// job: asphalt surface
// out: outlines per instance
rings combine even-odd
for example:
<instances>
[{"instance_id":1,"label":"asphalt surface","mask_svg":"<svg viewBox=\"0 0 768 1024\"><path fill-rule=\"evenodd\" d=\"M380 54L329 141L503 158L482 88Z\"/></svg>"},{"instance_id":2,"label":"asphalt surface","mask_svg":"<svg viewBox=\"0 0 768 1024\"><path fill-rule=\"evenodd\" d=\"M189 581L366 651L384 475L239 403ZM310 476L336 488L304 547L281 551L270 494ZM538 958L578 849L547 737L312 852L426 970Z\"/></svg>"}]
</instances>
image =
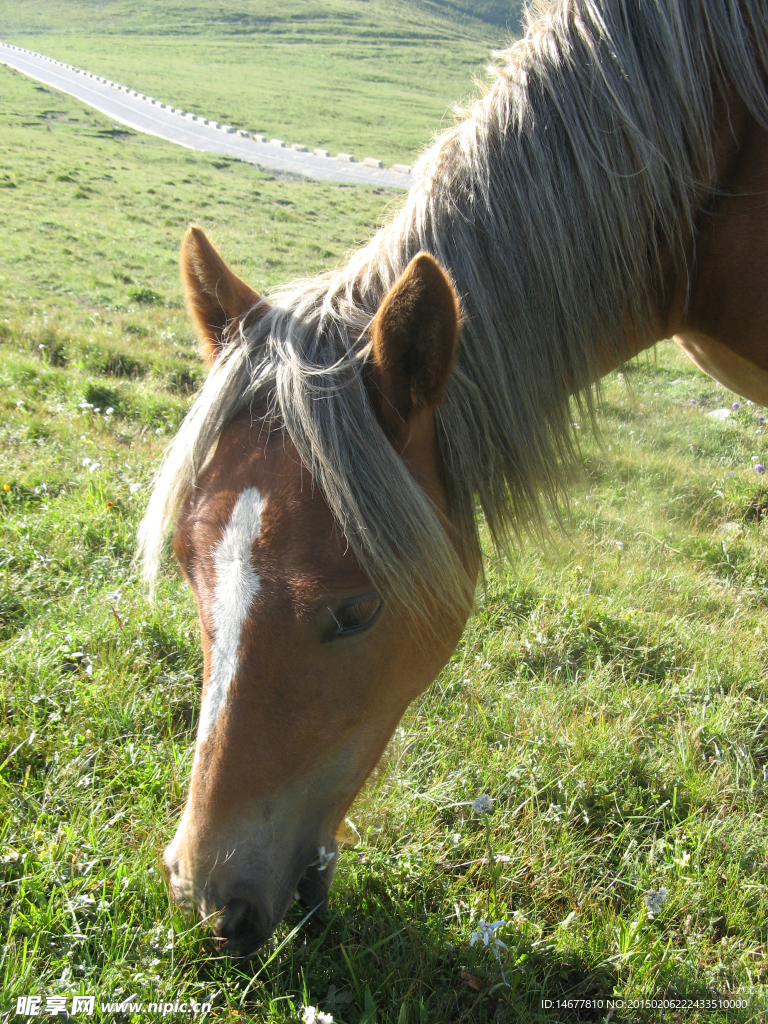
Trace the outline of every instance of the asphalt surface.
<instances>
[{"instance_id":1,"label":"asphalt surface","mask_svg":"<svg viewBox=\"0 0 768 1024\"><path fill-rule=\"evenodd\" d=\"M370 167L360 162L296 151L287 144L283 147L269 140L261 141L239 134L231 126L222 126L176 109L121 85L34 52L0 42L0 62L53 88L73 96L118 122L140 132L153 135L188 148L230 156L268 169L297 174L320 180L408 189L413 181L410 174L383 168Z\"/></svg>"}]
</instances>

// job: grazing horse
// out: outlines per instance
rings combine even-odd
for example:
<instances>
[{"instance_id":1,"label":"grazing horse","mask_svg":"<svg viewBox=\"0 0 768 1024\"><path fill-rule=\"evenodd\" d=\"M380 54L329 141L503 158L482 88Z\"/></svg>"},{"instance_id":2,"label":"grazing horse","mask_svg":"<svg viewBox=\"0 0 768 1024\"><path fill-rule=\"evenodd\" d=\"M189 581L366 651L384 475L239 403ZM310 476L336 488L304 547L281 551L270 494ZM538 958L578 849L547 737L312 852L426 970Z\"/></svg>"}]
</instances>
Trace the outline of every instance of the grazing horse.
<instances>
[{"instance_id":1,"label":"grazing horse","mask_svg":"<svg viewBox=\"0 0 768 1024\"><path fill-rule=\"evenodd\" d=\"M599 378L657 341L673 336L698 366L729 388L761 404L768 404L768 2L762 0L558 0L529 15L525 36L502 55L487 91L421 158L404 207L342 269L263 299L231 272L198 228L189 229L180 259L187 302L212 371L165 457L142 525L140 543L148 577L156 573L167 534L175 527L174 553L198 603L204 658L202 703L188 801L165 861L175 898L215 917L215 932L235 950L249 950L269 936L296 893L309 908L324 903L337 859L336 830L409 703L427 687L451 655L470 612L480 561L476 505L499 546L558 497L564 467L576 459L573 402L590 415Z\"/></svg>"}]
</instances>

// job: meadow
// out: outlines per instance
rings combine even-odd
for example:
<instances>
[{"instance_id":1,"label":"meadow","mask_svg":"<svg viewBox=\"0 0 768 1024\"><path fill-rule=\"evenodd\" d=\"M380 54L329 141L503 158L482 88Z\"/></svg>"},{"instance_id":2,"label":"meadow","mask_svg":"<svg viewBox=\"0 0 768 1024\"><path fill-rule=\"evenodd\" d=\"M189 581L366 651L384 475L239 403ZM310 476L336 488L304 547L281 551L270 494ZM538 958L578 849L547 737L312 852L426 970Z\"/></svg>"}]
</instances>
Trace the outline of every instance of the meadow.
<instances>
[{"instance_id":1,"label":"meadow","mask_svg":"<svg viewBox=\"0 0 768 1024\"><path fill-rule=\"evenodd\" d=\"M473 76L482 75L492 47L502 47L519 23L519 3L496 0L474 4L466 0L286 0L278 6L248 0L225 6L205 0L177 7L117 0L95 4L86 0L53 0L40 5L4 0L0 4L0 38L82 67L181 108L243 129L336 152L351 150L358 160L370 155L390 163L411 163L433 132L450 121L452 104L473 94Z\"/></svg>"},{"instance_id":2,"label":"meadow","mask_svg":"<svg viewBox=\"0 0 768 1024\"><path fill-rule=\"evenodd\" d=\"M18 996L96 994L95 1020L148 1019L99 1007L102 1002L212 1001L211 1020L290 1024L313 1004L342 1024L415 1024L608 1021L759 1022L768 1014L768 568L765 477L753 467L768 463L764 414L703 376L670 343L605 381L598 418L601 444L583 423L583 477L573 482L571 505L546 541L524 540L507 561L490 553L474 616L450 664L403 720L376 775L352 809L327 915L304 922L296 905L268 944L248 962L231 957L170 903L160 857L180 815L192 758L202 665L194 603L169 561L152 605L133 565L134 537L153 472L204 374L180 298L176 253L187 223L201 222L238 273L260 290L336 264L400 202L398 193L267 175L250 166L176 148L117 128L81 105L0 67L0 630L0 1021L14 1020ZM701 1001L699 1008L658 1009L641 1000ZM479 922L501 922L485 946Z\"/></svg>"}]
</instances>

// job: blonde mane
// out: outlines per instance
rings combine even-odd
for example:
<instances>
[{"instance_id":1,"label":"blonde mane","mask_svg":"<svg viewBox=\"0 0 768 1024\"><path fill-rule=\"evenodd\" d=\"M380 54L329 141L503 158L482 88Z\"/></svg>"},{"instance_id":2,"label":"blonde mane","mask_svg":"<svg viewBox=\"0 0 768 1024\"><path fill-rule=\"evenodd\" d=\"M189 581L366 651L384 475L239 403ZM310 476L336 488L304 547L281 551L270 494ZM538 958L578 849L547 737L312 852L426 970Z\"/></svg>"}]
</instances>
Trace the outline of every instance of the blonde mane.
<instances>
[{"instance_id":1,"label":"blonde mane","mask_svg":"<svg viewBox=\"0 0 768 1024\"><path fill-rule=\"evenodd\" d=\"M415 253L431 252L450 273L461 299L463 317L458 364L437 415L440 454L454 521L464 543L477 548L476 502L481 508L496 544L504 546L520 521L535 521L558 496L564 467L575 459L570 394L591 413L599 340L622 355L628 316L638 331L647 331L664 258L683 264L683 242L692 236L692 216L714 188L713 123L716 103L737 93L762 126L768 127L768 12L764 0L557 0L529 11L525 37L499 55L487 93L420 158L405 206L342 270L292 286L269 299L272 308L256 323L234 332L215 373L211 373L166 455L138 537L147 577L157 572L167 534L226 424L243 408L265 401L289 434L366 571L387 596L409 605L430 598L447 605L463 600L470 585L453 541L383 434L366 397L363 368L368 351L367 329L384 295Z\"/></svg>"}]
</instances>

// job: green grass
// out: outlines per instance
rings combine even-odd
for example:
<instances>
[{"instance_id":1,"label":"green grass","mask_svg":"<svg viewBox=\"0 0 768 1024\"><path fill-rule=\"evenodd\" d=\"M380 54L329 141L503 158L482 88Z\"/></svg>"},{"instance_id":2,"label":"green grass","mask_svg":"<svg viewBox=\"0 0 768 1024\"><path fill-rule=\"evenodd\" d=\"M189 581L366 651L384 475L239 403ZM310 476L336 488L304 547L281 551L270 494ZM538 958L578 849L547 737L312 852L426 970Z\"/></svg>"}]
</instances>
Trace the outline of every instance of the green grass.
<instances>
[{"instance_id":1,"label":"green grass","mask_svg":"<svg viewBox=\"0 0 768 1024\"><path fill-rule=\"evenodd\" d=\"M269 177L248 166L199 155L113 129L105 119L6 70L0 70L0 407L0 944L0 1019L12 1020L17 995L93 993L101 1000L213 999L213 1019L289 1024L306 1001L329 1011L340 1024L605 1020L605 999L742 999L747 1009L674 1012L626 1007L612 1021L761 1022L768 1010L768 661L768 565L763 487L752 460L768 461L765 429L747 404L721 424L705 414L734 400L669 345L605 384L601 448L584 432L585 480L576 487L564 534L544 548L525 544L510 564L489 560L487 587L451 663L403 721L375 778L349 814L359 837L341 856L327 917L303 925L297 907L252 961L233 960L170 904L160 854L175 830L190 771L202 659L193 602L171 564L162 576L156 604L149 605L130 561L147 483L202 374L181 305L175 255L187 220L200 220L242 276L261 288L333 264L371 231L394 194ZM469 943L480 919L506 921L498 933L509 951ZM541 1009L541 999L603 999L603 1009ZM485 792L495 800L490 815L474 814L468 802ZM644 895L664 886L669 896L654 918ZM94 1020L125 1019L97 1009Z\"/></svg>"},{"instance_id":2,"label":"green grass","mask_svg":"<svg viewBox=\"0 0 768 1024\"><path fill-rule=\"evenodd\" d=\"M31 6L24 0L0 6L0 38L42 52L117 81L180 107L243 128L334 152L351 151L358 159L372 155L387 162L411 162L441 126L450 122L454 101L472 96L472 77L483 73L492 49L503 45L508 36L506 26L518 27L519 4L498 1L475 5L462 0L434 3L406 0L287 0L278 7L249 1L234 7L204 1L182 7L114 0L97 4L76 0L64 0ZM486 16L486 20L468 16L467 11Z\"/></svg>"}]
</instances>

